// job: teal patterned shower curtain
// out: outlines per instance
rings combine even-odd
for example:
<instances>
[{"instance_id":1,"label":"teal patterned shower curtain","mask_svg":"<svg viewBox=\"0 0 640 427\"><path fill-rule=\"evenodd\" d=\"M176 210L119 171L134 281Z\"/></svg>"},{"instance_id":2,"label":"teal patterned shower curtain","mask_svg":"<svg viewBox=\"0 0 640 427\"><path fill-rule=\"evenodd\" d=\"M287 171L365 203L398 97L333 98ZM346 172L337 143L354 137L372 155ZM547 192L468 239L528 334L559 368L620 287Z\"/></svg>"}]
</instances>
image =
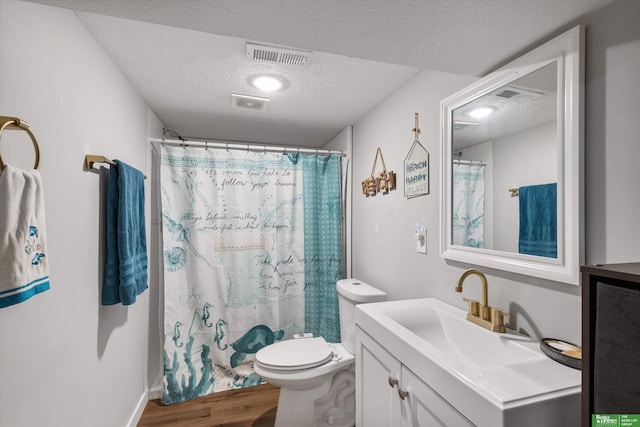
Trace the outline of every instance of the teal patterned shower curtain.
<instances>
[{"instance_id":1,"label":"teal patterned shower curtain","mask_svg":"<svg viewBox=\"0 0 640 427\"><path fill-rule=\"evenodd\" d=\"M484 238L485 168L485 164L459 163L453 163L453 229L452 244L480 248L484 247Z\"/></svg>"},{"instance_id":2,"label":"teal patterned shower curtain","mask_svg":"<svg viewBox=\"0 0 640 427\"><path fill-rule=\"evenodd\" d=\"M176 403L219 391L251 386L262 382L252 369L255 353L261 348L274 342L292 338L295 333L310 332L331 342L340 342L336 284L343 275L343 239L341 179L341 155L329 156L163 146L160 171L164 262L164 359L163 404Z\"/></svg>"}]
</instances>

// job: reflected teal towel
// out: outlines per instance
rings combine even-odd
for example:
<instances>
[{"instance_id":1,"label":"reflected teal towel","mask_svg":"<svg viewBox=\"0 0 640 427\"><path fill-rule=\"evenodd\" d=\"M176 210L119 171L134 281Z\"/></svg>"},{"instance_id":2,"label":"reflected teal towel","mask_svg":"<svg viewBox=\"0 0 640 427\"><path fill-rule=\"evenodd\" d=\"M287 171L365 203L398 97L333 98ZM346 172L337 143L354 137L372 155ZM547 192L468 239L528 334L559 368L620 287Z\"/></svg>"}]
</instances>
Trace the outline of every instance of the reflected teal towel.
<instances>
[{"instance_id":1,"label":"reflected teal towel","mask_svg":"<svg viewBox=\"0 0 640 427\"><path fill-rule=\"evenodd\" d=\"M111 167L107 189L106 212L106 252L105 275L102 293L102 305L112 305L120 302L124 305L133 304L138 296L147 288L147 264L146 235L144 209L144 175L139 171L116 159L117 167Z\"/></svg>"},{"instance_id":2,"label":"reflected teal towel","mask_svg":"<svg viewBox=\"0 0 640 427\"><path fill-rule=\"evenodd\" d=\"M519 253L553 258L557 258L557 183L539 185L520 187L518 195L519 199L520 224L519 235Z\"/></svg>"}]
</instances>

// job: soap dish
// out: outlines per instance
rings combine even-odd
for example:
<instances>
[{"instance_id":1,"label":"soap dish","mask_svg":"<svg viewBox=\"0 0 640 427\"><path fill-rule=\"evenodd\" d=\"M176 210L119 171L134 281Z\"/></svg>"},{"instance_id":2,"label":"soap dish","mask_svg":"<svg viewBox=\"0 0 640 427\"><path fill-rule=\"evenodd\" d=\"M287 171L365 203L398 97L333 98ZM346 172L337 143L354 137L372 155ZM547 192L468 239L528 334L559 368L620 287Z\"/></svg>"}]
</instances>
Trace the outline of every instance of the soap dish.
<instances>
[{"instance_id":1,"label":"soap dish","mask_svg":"<svg viewBox=\"0 0 640 427\"><path fill-rule=\"evenodd\" d=\"M551 338L542 338L540 345L542 352L550 358L560 363L575 369L581 369L582 355L582 348L576 345L562 340Z\"/></svg>"}]
</instances>

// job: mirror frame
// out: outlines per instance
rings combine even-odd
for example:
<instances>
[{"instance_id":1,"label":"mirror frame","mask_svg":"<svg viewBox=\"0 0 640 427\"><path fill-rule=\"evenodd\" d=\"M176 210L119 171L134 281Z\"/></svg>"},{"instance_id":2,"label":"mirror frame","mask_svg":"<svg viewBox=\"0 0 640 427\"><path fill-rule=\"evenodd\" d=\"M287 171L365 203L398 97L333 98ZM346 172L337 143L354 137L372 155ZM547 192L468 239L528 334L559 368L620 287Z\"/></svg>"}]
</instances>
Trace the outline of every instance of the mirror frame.
<instances>
[{"instance_id":1,"label":"mirror frame","mask_svg":"<svg viewBox=\"0 0 640 427\"><path fill-rule=\"evenodd\" d=\"M577 26L515 60L442 101L441 106L441 133L440 256L447 259L575 285L580 285L580 267L584 262L584 256L583 137L584 45L584 31L582 26ZM453 151L452 130L452 116L455 109L475 99L512 82L555 61L558 63L558 92L559 96L558 109L558 229L558 257L553 259L544 257L456 245L452 244L452 155Z\"/></svg>"}]
</instances>

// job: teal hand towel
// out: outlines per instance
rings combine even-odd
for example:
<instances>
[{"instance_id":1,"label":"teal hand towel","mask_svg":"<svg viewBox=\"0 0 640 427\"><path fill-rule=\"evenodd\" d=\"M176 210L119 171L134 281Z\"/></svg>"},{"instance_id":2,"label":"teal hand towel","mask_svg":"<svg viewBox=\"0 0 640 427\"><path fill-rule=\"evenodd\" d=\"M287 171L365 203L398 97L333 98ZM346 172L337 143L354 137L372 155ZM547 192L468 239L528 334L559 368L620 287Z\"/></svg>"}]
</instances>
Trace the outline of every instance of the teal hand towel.
<instances>
[{"instance_id":1,"label":"teal hand towel","mask_svg":"<svg viewBox=\"0 0 640 427\"><path fill-rule=\"evenodd\" d=\"M102 305L112 305L121 302L119 294L119 268L117 230L118 206L119 195L118 184L118 172L117 167L110 167L106 193L106 210L105 214L106 230L106 256L104 280L102 290Z\"/></svg>"},{"instance_id":2,"label":"teal hand towel","mask_svg":"<svg viewBox=\"0 0 640 427\"><path fill-rule=\"evenodd\" d=\"M520 220L519 235L519 253L553 258L557 258L557 183L520 187L518 195Z\"/></svg>"},{"instance_id":3,"label":"teal hand towel","mask_svg":"<svg viewBox=\"0 0 640 427\"><path fill-rule=\"evenodd\" d=\"M102 302L105 306L120 303L124 305L133 304L138 296L148 287L147 282L148 277L147 268L148 264L146 244L146 231L144 209L144 175L136 169L119 160L115 160L117 167L111 167L107 189L106 212L106 252L105 275L102 294Z\"/></svg>"}]
</instances>

